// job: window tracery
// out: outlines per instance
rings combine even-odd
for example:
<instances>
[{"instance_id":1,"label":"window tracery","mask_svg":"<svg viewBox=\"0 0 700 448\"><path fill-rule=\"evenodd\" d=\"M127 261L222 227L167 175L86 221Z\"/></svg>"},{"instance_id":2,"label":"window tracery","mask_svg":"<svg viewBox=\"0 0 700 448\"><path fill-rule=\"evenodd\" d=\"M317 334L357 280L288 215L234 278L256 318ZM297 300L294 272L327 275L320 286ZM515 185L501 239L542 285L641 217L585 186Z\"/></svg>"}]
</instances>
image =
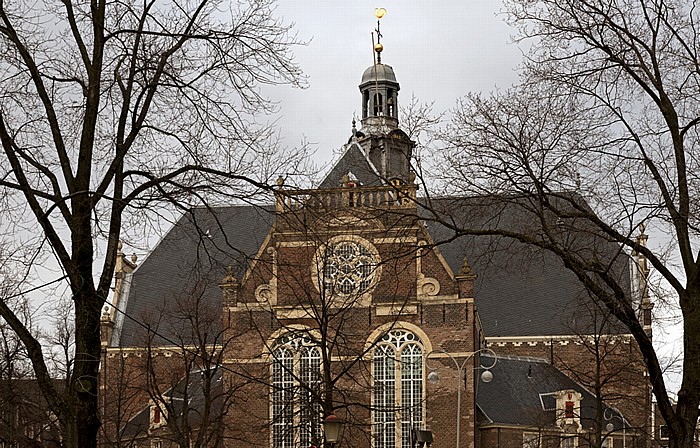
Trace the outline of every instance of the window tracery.
<instances>
[{"instance_id":1,"label":"window tracery","mask_svg":"<svg viewBox=\"0 0 700 448\"><path fill-rule=\"evenodd\" d=\"M271 410L272 444L273 448L290 448L300 446L308 447L314 445L319 446L321 435L320 379L321 357L319 348L310 338L302 337L284 336L278 340L272 352Z\"/></svg>"},{"instance_id":2,"label":"window tracery","mask_svg":"<svg viewBox=\"0 0 700 448\"><path fill-rule=\"evenodd\" d=\"M424 386L423 347L420 338L410 331L399 329L390 331L383 335L375 348L373 356L374 390L373 432L375 448L410 448L411 444L410 435L411 427L418 428L423 424L423 392Z\"/></svg>"}]
</instances>

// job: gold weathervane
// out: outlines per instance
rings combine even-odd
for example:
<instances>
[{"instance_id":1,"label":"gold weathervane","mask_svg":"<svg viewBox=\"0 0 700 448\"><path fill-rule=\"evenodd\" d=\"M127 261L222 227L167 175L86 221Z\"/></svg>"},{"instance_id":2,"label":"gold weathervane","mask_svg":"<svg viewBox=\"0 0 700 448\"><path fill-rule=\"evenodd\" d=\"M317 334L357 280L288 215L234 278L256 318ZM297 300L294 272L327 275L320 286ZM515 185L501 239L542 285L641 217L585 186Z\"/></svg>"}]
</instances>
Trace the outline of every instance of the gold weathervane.
<instances>
[{"instance_id":1,"label":"gold weathervane","mask_svg":"<svg viewBox=\"0 0 700 448\"><path fill-rule=\"evenodd\" d=\"M383 50L383 46L381 43L381 39L382 35L380 29L380 20L387 12L385 8L375 8L375 16L377 19L377 26L376 30L377 36L377 42L374 46L374 50L377 54L377 63L381 64L381 53Z\"/></svg>"}]
</instances>

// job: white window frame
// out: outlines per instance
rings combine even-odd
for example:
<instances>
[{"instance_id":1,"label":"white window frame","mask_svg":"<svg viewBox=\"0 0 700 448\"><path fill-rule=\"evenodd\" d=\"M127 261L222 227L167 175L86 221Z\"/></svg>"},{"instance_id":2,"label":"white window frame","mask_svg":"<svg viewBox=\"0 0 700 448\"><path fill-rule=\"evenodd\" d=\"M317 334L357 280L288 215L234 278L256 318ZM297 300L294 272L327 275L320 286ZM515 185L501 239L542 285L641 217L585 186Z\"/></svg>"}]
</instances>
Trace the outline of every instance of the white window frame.
<instances>
[{"instance_id":1,"label":"white window frame","mask_svg":"<svg viewBox=\"0 0 700 448\"><path fill-rule=\"evenodd\" d=\"M409 330L395 329L384 334L377 342L373 354L373 401L372 424L372 447L377 448L410 448L411 444L410 435L411 425L415 428L421 428L425 419L424 412L425 384L424 347L419 337Z\"/></svg>"},{"instance_id":2,"label":"white window frame","mask_svg":"<svg viewBox=\"0 0 700 448\"><path fill-rule=\"evenodd\" d=\"M541 444L541 434L533 432L523 432L523 445L522 443L523 448L540 448Z\"/></svg>"},{"instance_id":3,"label":"white window frame","mask_svg":"<svg viewBox=\"0 0 700 448\"><path fill-rule=\"evenodd\" d=\"M307 389L321 386L321 356L320 349L316 343L305 337L296 337L292 335L280 338L272 351L270 400L270 440L272 448L293 448L318 444L322 438L320 402L311 403L311 392ZM313 442L314 437L317 441Z\"/></svg>"}]
</instances>

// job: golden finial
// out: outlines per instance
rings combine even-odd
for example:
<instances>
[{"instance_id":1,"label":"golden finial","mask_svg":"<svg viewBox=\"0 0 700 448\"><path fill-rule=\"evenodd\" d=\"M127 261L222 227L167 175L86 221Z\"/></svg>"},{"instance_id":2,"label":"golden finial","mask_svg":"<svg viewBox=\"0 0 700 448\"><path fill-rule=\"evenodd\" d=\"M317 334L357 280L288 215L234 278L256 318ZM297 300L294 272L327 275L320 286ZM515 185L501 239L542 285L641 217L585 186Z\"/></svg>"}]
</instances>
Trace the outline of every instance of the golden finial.
<instances>
[{"instance_id":1,"label":"golden finial","mask_svg":"<svg viewBox=\"0 0 700 448\"><path fill-rule=\"evenodd\" d=\"M380 20L387 12L385 8L375 8L375 16L377 19L377 26L376 30L377 38L377 43L373 45L374 50L377 54L377 63L381 64L381 53L383 50L383 46L381 43L381 39L382 35L380 29Z\"/></svg>"}]
</instances>

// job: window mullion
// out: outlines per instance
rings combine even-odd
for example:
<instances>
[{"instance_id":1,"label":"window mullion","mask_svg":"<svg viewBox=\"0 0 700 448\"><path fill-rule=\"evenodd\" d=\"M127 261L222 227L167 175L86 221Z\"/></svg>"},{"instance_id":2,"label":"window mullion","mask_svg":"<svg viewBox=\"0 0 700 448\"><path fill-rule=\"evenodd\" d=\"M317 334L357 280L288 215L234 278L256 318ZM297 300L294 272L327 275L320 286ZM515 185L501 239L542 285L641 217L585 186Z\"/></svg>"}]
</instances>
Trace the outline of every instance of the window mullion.
<instances>
[{"instance_id":1,"label":"window mullion","mask_svg":"<svg viewBox=\"0 0 700 448\"><path fill-rule=\"evenodd\" d=\"M402 395L401 359L400 352L395 349L394 354L395 363L394 364L395 369L394 373L395 383L395 397L394 395L395 405L395 447L399 448L401 447L402 433L402 403L401 399Z\"/></svg>"}]
</instances>

